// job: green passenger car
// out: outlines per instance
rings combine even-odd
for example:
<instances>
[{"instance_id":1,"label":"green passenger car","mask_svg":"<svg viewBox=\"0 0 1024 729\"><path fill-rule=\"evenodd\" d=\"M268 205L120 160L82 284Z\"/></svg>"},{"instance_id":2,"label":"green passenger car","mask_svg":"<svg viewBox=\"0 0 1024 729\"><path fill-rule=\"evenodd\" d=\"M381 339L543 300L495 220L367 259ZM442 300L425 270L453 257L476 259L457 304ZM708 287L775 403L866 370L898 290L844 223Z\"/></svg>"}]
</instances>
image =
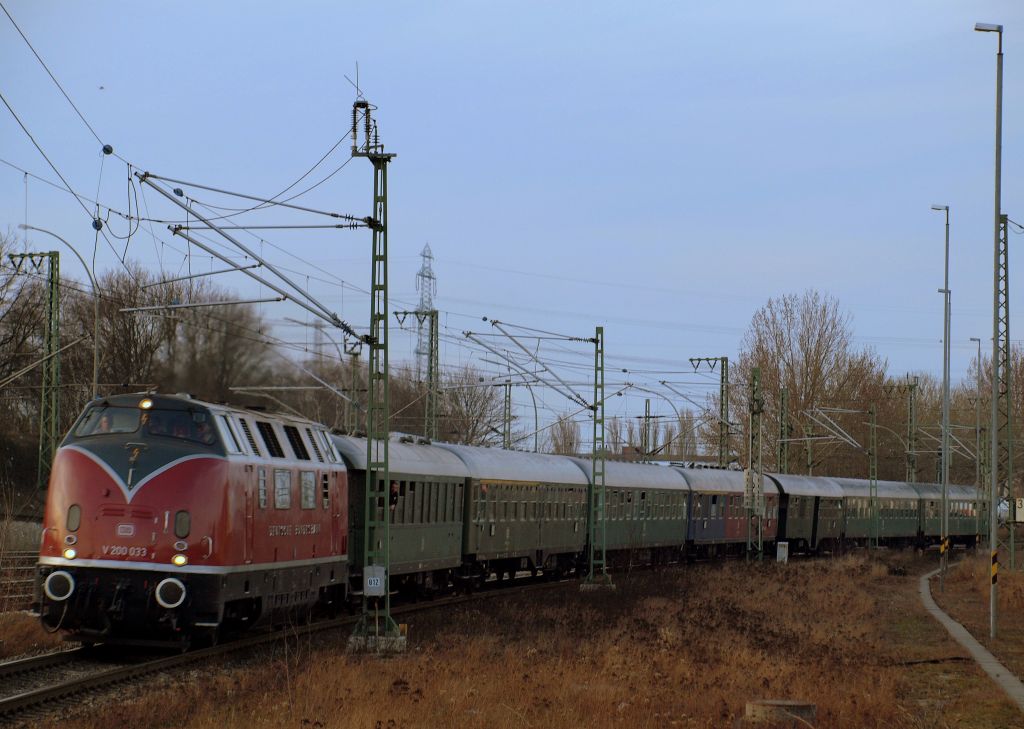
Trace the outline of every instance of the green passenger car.
<instances>
[{"instance_id":1,"label":"green passenger car","mask_svg":"<svg viewBox=\"0 0 1024 729\"><path fill-rule=\"evenodd\" d=\"M835 551L842 539L844 523L843 504L844 492L838 483L830 478L785 474L770 474L766 477L778 488L780 495L779 526L779 540L788 542L790 553L805 552Z\"/></svg>"},{"instance_id":2,"label":"green passenger car","mask_svg":"<svg viewBox=\"0 0 1024 729\"><path fill-rule=\"evenodd\" d=\"M878 512L877 538L893 545L916 543L919 536L919 523L920 501L916 491L907 482L877 481ZM870 482L864 479L834 478L844 491L845 540L853 544L867 544L875 535L874 515L870 500Z\"/></svg>"},{"instance_id":3,"label":"green passenger car","mask_svg":"<svg viewBox=\"0 0 1024 729\"><path fill-rule=\"evenodd\" d=\"M523 569L567 572L576 567L585 545L586 527L587 479L582 470L567 457L438 443L437 447L461 458L469 474L463 521L463 566L474 580L487 579L492 573L500 577Z\"/></svg>"},{"instance_id":4,"label":"green passenger car","mask_svg":"<svg viewBox=\"0 0 1024 729\"><path fill-rule=\"evenodd\" d=\"M987 534L987 520L984 508L985 502L979 503L977 490L973 487L950 484L947 494L947 500L949 507L949 535L953 544L975 545L976 535ZM939 543L942 531L941 519L942 511L942 484L914 484L921 501L921 529L928 543Z\"/></svg>"},{"instance_id":5,"label":"green passenger car","mask_svg":"<svg viewBox=\"0 0 1024 729\"><path fill-rule=\"evenodd\" d=\"M655 465L608 461L605 465L606 521L606 549L614 560L621 562L628 560L636 550L649 550L646 556L653 561L673 561L681 557L686 543L689 496L689 486L678 469ZM587 459L573 458L589 479L592 471L591 461Z\"/></svg>"},{"instance_id":6,"label":"green passenger car","mask_svg":"<svg viewBox=\"0 0 1024 729\"><path fill-rule=\"evenodd\" d=\"M462 563L461 547L464 493L468 472L462 460L451 453L429 445L425 440L404 436L389 440L389 503L377 503L378 519L387 510L389 515L390 572L392 589L403 587L427 592L445 588ZM332 439L349 469L350 563L356 574L360 573L363 562L364 512L367 442L365 438L333 435Z\"/></svg>"}]
</instances>

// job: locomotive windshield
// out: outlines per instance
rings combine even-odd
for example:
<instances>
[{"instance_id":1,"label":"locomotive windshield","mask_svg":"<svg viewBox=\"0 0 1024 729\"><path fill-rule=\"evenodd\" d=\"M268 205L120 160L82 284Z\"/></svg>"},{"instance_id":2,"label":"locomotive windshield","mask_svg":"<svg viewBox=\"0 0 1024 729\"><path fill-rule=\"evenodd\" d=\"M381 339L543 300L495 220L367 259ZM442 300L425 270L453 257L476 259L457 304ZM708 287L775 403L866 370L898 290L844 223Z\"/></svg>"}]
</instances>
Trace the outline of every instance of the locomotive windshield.
<instances>
[{"instance_id":1,"label":"locomotive windshield","mask_svg":"<svg viewBox=\"0 0 1024 729\"><path fill-rule=\"evenodd\" d=\"M141 412L137 407L120 407L103 405L90 408L80 422L74 433L77 437L106 434L125 433L133 433L139 428Z\"/></svg>"},{"instance_id":2,"label":"locomotive windshield","mask_svg":"<svg viewBox=\"0 0 1024 729\"><path fill-rule=\"evenodd\" d=\"M74 432L75 437L83 437L110 434L122 434L135 433L141 430L144 435L173 438L201 443L205 445L212 445L217 441L208 413L185 410L164 410L155 408L143 411L136 407L121 407L104 404L91 407L82 419Z\"/></svg>"}]
</instances>

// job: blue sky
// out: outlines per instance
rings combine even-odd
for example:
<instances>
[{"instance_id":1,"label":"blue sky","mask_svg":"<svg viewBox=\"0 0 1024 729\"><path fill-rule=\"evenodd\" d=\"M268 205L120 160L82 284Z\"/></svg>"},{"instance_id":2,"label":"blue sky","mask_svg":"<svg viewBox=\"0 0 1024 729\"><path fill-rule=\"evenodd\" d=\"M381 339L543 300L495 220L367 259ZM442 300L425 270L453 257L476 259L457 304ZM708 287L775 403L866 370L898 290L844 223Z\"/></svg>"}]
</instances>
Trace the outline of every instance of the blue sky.
<instances>
[{"instance_id":1,"label":"blue sky","mask_svg":"<svg viewBox=\"0 0 1024 729\"><path fill-rule=\"evenodd\" d=\"M688 368L689 356L735 355L752 313L769 298L814 287L835 296L852 315L857 344L873 346L896 375L916 370L941 375L943 221L932 202L952 206L952 378L963 378L975 348L969 337L991 337L994 85L996 37L971 31L977 20L1006 25L1003 210L1023 224L1020 131L1024 118L1024 6L1006 1L619 3L221 3L3 2L102 139L141 170L258 195L272 195L293 182L347 131L357 61L363 91L376 106L383 142L398 155L389 174L392 308L414 307L418 253L428 240L434 251L446 362L457 364L480 358L460 343L462 330L486 331L482 316L579 336L605 325L609 367L676 371ZM6 20L0 14L0 89L73 188L112 207L127 209L126 164L109 157L101 164L99 146ZM367 288L370 238L366 232L265 232L267 257L290 268L348 322L366 326L366 297L338 283ZM89 219L68 194L29 179L27 219L93 251ZM300 201L312 207L364 215L370 213L370 164L357 159ZM179 271L184 246L156 224L132 237L127 256L154 270ZM0 158L50 180L57 178L4 108L0 114ZM26 220L23 174L0 164L0 229ZM285 340L309 337L281 320L307 317L288 303L263 308ZM346 160L345 142L307 181L316 181ZM151 191L144 199L153 218L178 216ZM412 338L395 333L392 360L412 357ZM260 293L237 273L217 280L245 295ZM612 409L640 415L643 395L632 393ZM98 269L121 265L100 241ZM702 398L708 379L689 377L686 392ZM297 219L274 211L251 221L286 222ZM545 400L556 411L569 408L553 394ZM1013 304L1012 333L1024 324ZM68 255L64 272L81 275Z\"/></svg>"}]
</instances>

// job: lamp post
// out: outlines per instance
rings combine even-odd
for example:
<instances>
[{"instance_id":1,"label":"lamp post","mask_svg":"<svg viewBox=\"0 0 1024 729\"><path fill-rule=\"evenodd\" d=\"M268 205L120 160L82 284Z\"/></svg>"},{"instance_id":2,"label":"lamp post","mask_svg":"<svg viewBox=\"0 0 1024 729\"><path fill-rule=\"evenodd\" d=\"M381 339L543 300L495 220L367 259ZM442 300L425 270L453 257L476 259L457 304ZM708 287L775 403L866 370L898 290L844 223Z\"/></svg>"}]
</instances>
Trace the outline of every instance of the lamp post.
<instances>
[{"instance_id":1,"label":"lamp post","mask_svg":"<svg viewBox=\"0 0 1024 729\"><path fill-rule=\"evenodd\" d=\"M64 239L51 231L26 224L19 224L18 229L31 230L49 235L63 243L70 249L82 264L90 281L93 290L94 306L94 331L93 335L94 349L92 383L92 398L96 399L98 395L98 333L99 311L99 298L98 287L93 273L82 257L74 247Z\"/></svg>"},{"instance_id":2,"label":"lamp post","mask_svg":"<svg viewBox=\"0 0 1024 729\"><path fill-rule=\"evenodd\" d=\"M1002 46L1003 26L998 24L976 23L974 31L998 33L996 80L995 162L994 167L994 247L995 254L992 359L993 374L992 379L990 446L991 458L990 462L991 480L989 526L992 569L990 588L990 637L995 640L997 631L997 585L998 551L997 532L998 512L997 491L998 469L998 389L997 364L999 341L999 264L1000 242L1002 104L1003 51Z\"/></svg>"},{"instance_id":3,"label":"lamp post","mask_svg":"<svg viewBox=\"0 0 1024 729\"><path fill-rule=\"evenodd\" d=\"M948 500L949 478L949 429L950 387L949 380L950 358L950 302L951 292L949 286L949 233L950 229L948 205L931 205L932 210L945 212L945 248L944 287L938 290L944 296L943 339L943 389L942 412L941 469L942 488L941 557L940 589L944 590L944 578L948 564L949 534L948 523L949 509Z\"/></svg>"},{"instance_id":4,"label":"lamp post","mask_svg":"<svg viewBox=\"0 0 1024 729\"><path fill-rule=\"evenodd\" d=\"M975 484L980 496L981 490L983 486L982 481L982 467L981 424L980 413L982 381L981 378L981 339L976 337L971 337L970 341L977 343L977 379L975 403L976 417L976 475ZM979 510L975 507L976 517L976 539L980 541L980 533Z\"/></svg>"}]
</instances>

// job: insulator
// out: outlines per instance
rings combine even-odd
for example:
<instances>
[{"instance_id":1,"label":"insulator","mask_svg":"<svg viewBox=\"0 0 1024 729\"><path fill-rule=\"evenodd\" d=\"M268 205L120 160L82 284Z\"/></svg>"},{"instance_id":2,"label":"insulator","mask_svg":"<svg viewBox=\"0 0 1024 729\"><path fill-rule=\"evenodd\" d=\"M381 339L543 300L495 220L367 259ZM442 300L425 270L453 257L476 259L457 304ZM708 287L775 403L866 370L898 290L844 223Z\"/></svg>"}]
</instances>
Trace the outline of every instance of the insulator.
<instances>
[{"instance_id":1,"label":"insulator","mask_svg":"<svg viewBox=\"0 0 1024 729\"><path fill-rule=\"evenodd\" d=\"M370 109L367 107L364 120L365 124L365 133L367 144L369 144L371 137L371 118Z\"/></svg>"},{"instance_id":2,"label":"insulator","mask_svg":"<svg viewBox=\"0 0 1024 729\"><path fill-rule=\"evenodd\" d=\"M357 107L354 103L352 110L352 122L351 131L353 143L355 143L357 139L357 132L358 112Z\"/></svg>"}]
</instances>

